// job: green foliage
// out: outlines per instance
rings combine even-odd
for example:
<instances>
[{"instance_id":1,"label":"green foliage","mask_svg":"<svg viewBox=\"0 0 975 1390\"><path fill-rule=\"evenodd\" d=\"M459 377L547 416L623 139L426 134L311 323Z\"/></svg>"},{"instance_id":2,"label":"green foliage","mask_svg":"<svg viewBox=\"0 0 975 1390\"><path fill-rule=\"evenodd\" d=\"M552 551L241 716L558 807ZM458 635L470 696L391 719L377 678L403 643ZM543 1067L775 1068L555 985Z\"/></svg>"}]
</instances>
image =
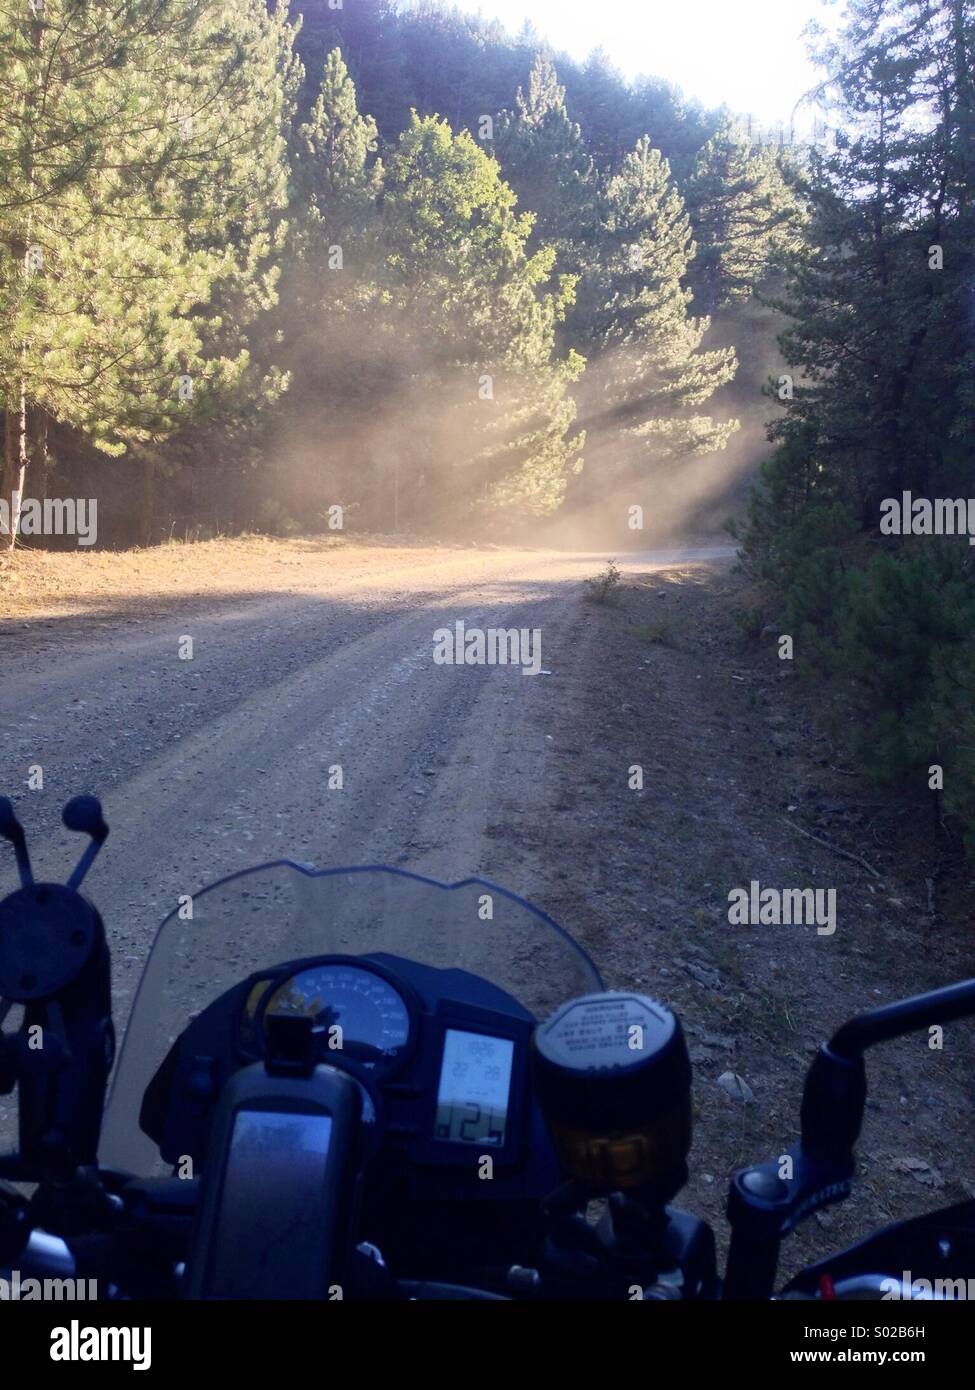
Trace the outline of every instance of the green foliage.
<instances>
[{"instance_id":1,"label":"green foliage","mask_svg":"<svg viewBox=\"0 0 975 1390\"><path fill-rule=\"evenodd\" d=\"M259 505L256 518L258 529L265 534L281 537L293 536L302 529L276 496L266 496Z\"/></svg>"},{"instance_id":2,"label":"green foliage","mask_svg":"<svg viewBox=\"0 0 975 1390\"><path fill-rule=\"evenodd\" d=\"M622 576L615 559L607 563L605 570L598 575L589 578L584 581L587 596L590 601L602 604L615 602L619 595L622 583Z\"/></svg>"},{"instance_id":3,"label":"green foliage","mask_svg":"<svg viewBox=\"0 0 975 1390\"><path fill-rule=\"evenodd\" d=\"M745 606L734 611L733 616L735 623L741 634L746 640L753 641L758 639L765 624L765 617L762 609L754 606Z\"/></svg>"},{"instance_id":4,"label":"green foliage","mask_svg":"<svg viewBox=\"0 0 975 1390\"><path fill-rule=\"evenodd\" d=\"M317 514L323 472L335 472L337 460L326 448L304 497L287 477L297 461L297 437L311 429L321 438L339 440L350 431L350 419L364 413L373 378L368 366L369 308L377 295L379 215L377 203L384 171L376 155L377 137L374 120L358 111L356 91L340 51L327 54L306 119L292 126L289 232L283 260L279 304L262 334L263 351L287 372L290 392L268 422L263 448L275 457L276 485L289 495L284 499L296 515ZM347 463L354 472L363 462L351 448Z\"/></svg>"},{"instance_id":5,"label":"green foliage","mask_svg":"<svg viewBox=\"0 0 975 1390\"><path fill-rule=\"evenodd\" d=\"M902 538L865 565L858 533L878 534L882 500L909 491L922 498L951 497L970 492L970 445L975 433L971 286L975 263L975 116L970 85L975 52L975 14L958 0L851 0L846 24L822 55L844 124L834 148L812 158L803 187L812 214L806 242L787 251L788 282L776 302L791 318L781 342L794 382L769 433L778 448L766 465L741 532L743 568L782 587L804 656L833 678L832 698L847 710L861 760L874 777L924 790L934 763L945 768L945 804L975 831L975 748L971 712L975 588L967 546L934 538Z\"/></svg>"},{"instance_id":6,"label":"green foliage","mask_svg":"<svg viewBox=\"0 0 975 1390\"><path fill-rule=\"evenodd\" d=\"M601 202L601 221L596 255L581 283L571 324L593 361L580 393L595 484L605 483L607 474L638 476L650 467L688 455L724 448L738 421L719 422L688 410L707 401L717 388L734 377L736 358L733 348L701 349L710 321L689 316L690 291L684 283L694 250L690 222L666 161L645 136L625 159L621 171L607 182Z\"/></svg>"},{"instance_id":7,"label":"green foliage","mask_svg":"<svg viewBox=\"0 0 975 1390\"><path fill-rule=\"evenodd\" d=\"M298 46L307 72L318 74L326 53L338 45L346 56L363 108L375 114L382 139L393 143L409 120L410 110L443 116L455 132L465 128L476 133L481 117L511 110L515 92L525 86L534 63L547 47L529 22L512 36L496 21L460 9L444 0L412 0L408 5L389 0L347 0L342 9L328 9L323 2L305 6ZM692 159L717 126L720 117L683 96L679 89L662 78L645 76L628 84L598 49L583 64L558 55L559 84L565 88L568 113L581 128L585 148L600 168L613 173L640 136L648 132L682 178L688 172ZM309 102L314 98L313 85L306 94Z\"/></svg>"},{"instance_id":8,"label":"green foliage","mask_svg":"<svg viewBox=\"0 0 975 1390\"><path fill-rule=\"evenodd\" d=\"M518 88L515 110L501 114L496 142L496 154L521 207L533 211L540 236L555 247L563 264L577 270L583 259L582 243L592 235L596 195L595 168L584 144L580 127L569 118L565 103L565 94L549 55L539 53L532 68L527 91Z\"/></svg>"},{"instance_id":9,"label":"green foliage","mask_svg":"<svg viewBox=\"0 0 975 1390\"><path fill-rule=\"evenodd\" d=\"M672 647L676 646L676 640L673 621L667 619L660 619L645 623L635 624L635 632L640 639L650 644Z\"/></svg>"},{"instance_id":10,"label":"green foliage","mask_svg":"<svg viewBox=\"0 0 975 1390\"><path fill-rule=\"evenodd\" d=\"M678 186L699 190L702 225L718 199L720 121L655 77L627 83L598 50L583 65L552 56L528 24L519 35L434 0L302 6L301 29L262 0L47 0L42 8L19 0L0 16L0 70L6 109L0 134L0 405L9 421L5 494L17 492L26 466L45 467L49 434L68 469L110 480L127 516L143 510L142 538L198 524L198 510L233 528L251 524L273 504L314 524L337 501L365 525L433 527L473 512L527 519L553 511L569 493L603 495L612 475L647 479L690 454L722 448L734 427L699 410L734 372L733 350L702 348L709 320L690 316L693 232ZM727 200L741 221L759 206L772 217L779 190L770 167L753 158ZM149 525L151 488L131 484L146 469L170 513ZM120 458L114 472L97 473L99 453ZM726 254L721 263L732 278L746 272Z\"/></svg>"},{"instance_id":11,"label":"green foliage","mask_svg":"<svg viewBox=\"0 0 975 1390\"><path fill-rule=\"evenodd\" d=\"M331 500L361 501L360 518L381 529L398 530L404 523L430 529L477 506L527 517L553 510L560 502L582 443L569 390L584 366L577 353L556 353L555 334L574 295L572 277L554 274L555 249L544 243L529 249L533 217L516 212L515 198L493 158L466 132L455 135L443 120L415 115L382 162L374 158L375 124L358 111L355 89L338 51L326 59L322 85L297 138L293 254L284 278L279 326L293 389L274 427L282 457L300 457L299 478L281 483L295 515L320 514L322 478L334 489ZM310 434L322 440L313 459L305 442Z\"/></svg>"},{"instance_id":12,"label":"green foliage","mask_svg":"<svg viewBox=\"0 0 975 1390\"><path fill-rule=\"evenodd\" d=\"M0 73L6 101L0 144L0 406L9 421L4 487L8 500L23 486L25 467L46 469L50 437L61 469L112 481L120 516L143 515L136 539L192 530L200 508L234 530L279 505L288 516L321 518L323 505L342 500L363 524L431 526L473 510L527 519L556 509L583 465L579 408L594 412L593 476L598 487L617 420L625 466L639 468L722 442L711 421L686 410L708 397L729 361L697 352L706 323L688 318L682 278L691 253L665 160L652 154L659 193L634 187L633 147L647 129L684 174L718 122L657 78L627 84L599 51L583 65L560 59L562 77L530 25L517 36L434 0L406 7L389 0L360 0L343 8L303 5L301 28L261 0L48 0L40 9L19 0L0 17ZM666 261L673 236L674 268L650 265L642 287L626 281L624 233ZM583 390L584 349L607 361L599 380ZM95 462L100 453L121 459L113 473Z\"/></svg>"},{"instance_id":13,"label":"green foliage","mask_svg":"<svg viewBox=\"0 0 975 1390\"><path fill-rule=\"evenodd\" d=\"M958 709L962 672L972 664L972 635L975 631L975 593L964 570L958 546L915 544L906 553L879 555L866 570L850 574L847 600L841 623L838 667L852 685L854 704L859 714L857 742L865 766L876 779L893 783L913 779L916 787L926 786L928 765L939 762L952 770L956 763L956 732L947 719L948 708Z\"/></svg>"},{"instance_id":14,"label":"green foliage","mask_svg":"<svg viewBox=\"0 0 975 1390\"><path fill-rule=\"evenodd\" d=\"M264 395L276 388L276 376L254 377L247 328L273 301L287 190L284 136L293 87L290 28L282 14L269 14L260 0L94 0L80 7L71 0L48 0L32 19L7 9L0 18L0 75L10 107L0 137L0 304L6 329L0 349L0 398L10 414L21 410L19 465L30 460L32 422L48 416L80 432L107 453L121 453L132 444L158 441L213 413L223 398ZM7 490L16 485L17 464L8 434Z\"/></svg>"},{"instance_id":15,"label":"green foliage","mask_svg":"<svg viewBox=\"0 0 975 1390\"><path fill-rule=\"evenodd\" d=\"M796 560L787 594L786 619L788 630L795 640L800 670L816 662L828 671L833 664L835 628L838 616L843 613L847 595L848 577L840 551L834 546L817 546L800 555Z\"/></svg>"},{"instance_id":16,"label":"green foliage","mask_svg":"<svg viewBox=\"0 0 975 1390\"><path fill-rule=\"evenodd\" d=\"M555 332L574 296L574 280L561 274L550 288L557 253L548 244L529 250L532 216L516 212L514 193L502 178L498 164L465 131L455 136L444 121L414 115L389 158L382 205L383 289L389 327L400 354L399 386L427 417L431 395L444 403L437 424L443 445L430 449L429 426L423 448L435 472L440 506L482 496L490 507L519 508L532 515L551 510L560 502L582 440L571 431L576 411L567 391L583 370L579 354L556 355Z\"/></svg>"},{"instance_id":17,"label":"green foliage","mask_svg":"<svg viewBox=\"0 0 975 1390\"><path fill-rule=\"evenodd\" d=\"M739 565L750 577L776 583L786 590L791 586L798 566L812 553L821 548L841 545L856 533L856 526L848 508L842 501L823 496L813 489L806 490L804 477L796 478L788 450L784 447L762 465L759 483L751 493L745 524L731 528L740 541Z\"/></svg>"},{"instance_id":18,"label":"green foliage","mask_svg":"<svg viewBox=\"0 0 975 1390\"><path fill-rule=\"evenodd\" d=\"M727 119L699 152L683 193L693 226L698 251L691 272L695 307L706 315L748 297L765 280L788 251L800 248L801 207L780 166L780 157L768 149L754 153L747 135Z\"/></svg>"},{"instance_id":19,"label":"green foliage","mask_svg":"<svg viewBox=\"0 0 975 1390\"><path fill-rule=\"evenodd\" d=\"M788 256L789 284L777 303L793 319L781 342L788 362L796 369L796 388L771 436L816 461L819 488L841 492L863 527L875 528L880 500L909 488L923 495L966 484L966 445L972 429L970 287L975 264L975 225L971 192L975 182L975 124L971 96L975 16L953 0L856 0L840 42L824 55L837 75L834 92L843 109L847 132L835 148L812 160L805 188L812 216L807 243ZM935 70L944 75L937 91L928 79Z\"/></svg>"},{"instance_id":20,"label":"green foliage","mask_svg":"<svg viewBox=\"0 0 975 1390\"><path fill-rule=\"evenodd\" d=\"M292 159L295 210L299 238L293 247L296 255L320 264L328 245L342 244L348 237L361 237L373 214L383 174L381 161L372 159L378 148L378 135L374 119L359 113L356 89L339 49L333 50L326 59L318 91L307 120L298 127Z\"/></svg>"}]
</instances>

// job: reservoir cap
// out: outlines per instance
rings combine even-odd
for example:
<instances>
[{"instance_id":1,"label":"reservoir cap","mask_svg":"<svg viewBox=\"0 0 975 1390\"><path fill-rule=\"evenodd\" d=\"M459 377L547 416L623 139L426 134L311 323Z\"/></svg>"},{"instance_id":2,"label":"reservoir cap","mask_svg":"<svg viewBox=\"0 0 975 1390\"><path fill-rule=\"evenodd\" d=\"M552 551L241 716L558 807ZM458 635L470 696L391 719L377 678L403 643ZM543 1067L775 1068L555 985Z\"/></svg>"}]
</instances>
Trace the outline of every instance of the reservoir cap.
<instances>
[{"instance_id":1,"label":"reservoir cap","mask_svg":"<svg viewBox=\"0 0 975 1390\"><path fill-rule=\"evenodd\" d=\"M608 992L583 996L564 1004L534 1031L532 1047L533 1074L538 1101L549 1123L561 1128L600 1133L648 1128L688 1100L691 1084L691 1066L681 1025L675 1014L649 997L628 992Z\"/></svg>"}]
</instances>

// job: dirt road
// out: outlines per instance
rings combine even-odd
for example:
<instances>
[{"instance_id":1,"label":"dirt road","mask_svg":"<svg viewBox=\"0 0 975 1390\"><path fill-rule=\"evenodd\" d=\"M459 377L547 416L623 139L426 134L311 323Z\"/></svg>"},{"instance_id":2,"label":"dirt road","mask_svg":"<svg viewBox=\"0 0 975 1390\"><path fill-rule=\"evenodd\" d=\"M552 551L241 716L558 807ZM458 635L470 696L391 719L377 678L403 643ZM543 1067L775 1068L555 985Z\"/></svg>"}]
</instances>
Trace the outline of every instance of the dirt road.
<instances>
[{"instance_id":1,"label":"dirt road","mask_svg":"<svg viewBox=\"0 0 975 1390\"><path fill-rule=\"evenodd\" d=\"M727 1174L793 1142L804 1071L818 1043L852 1013L972 973L969 946L926 913L890 846L872 839L865 868L829 849L845 840L856 851L870 793L836 761L788 669L746 647L733 619L741 584L729 574L731 550L719 545L619 558L627 583L619 605L586 603L582 582L606 567L606 554L349 546L336 551L301 541L111 556L79 586L71 573L30 609L9 599L0 625L2 748L0 787L19 803L40 875L62 880L81 847L59 824L60 804L79 789L101 794L112 835L87 885L107 921L122 1016L161 916L213 878L282 854L323 865L388 862L452 881L476 872L536 901L589 947L611 985L641 989L673 1004L685 1020L696 1070L693 1178L681 1201L720 1225ZM811 1222L793 1243L791 1262L833 1249L879 1223L972 1194L970 1028L955 1027L935 1051L920 1037L871 1059L871 1096L861 1152L862 1180L854 1201ZM785 889L808 886L836 891L837 929L729 925L728 891L756 880ZM541 672L527 677L518 666L436 664L434 633L461 620L470 628L538 629ZM745 1079L748 1100L728 1096L717 1083L729 1071ZM2 855L0 890L12 885L11 856ZM635 791L628 773L642 766L645 786ZM44 789L28 790L28 781L40 766Z\"/></svg>"},{"instance_id":2,"label":"dirt road","mask_svg":"<svg viewBox=\"0 0 975 1390\"><path fill-rule=\"evenodd\" d=\"M300 557L302 593L291 593L171 597L169 614L138 618L138 601L107 601L93 614L54 615L2 628L3 671L0 710L4 731L0 785L15 799L26 822L38 874L61 879L81 846L59 824L59 807L70 794L89 789L101 795L112 836L87 884L109 927L121 992L142 963L155 925L182 895L223 874L283 854L320 864L402 862L449 880L492 869L513 889L531 896L538 886L531 862L498 863L493 848L502 799L546 819L546 770L553 736L543 728L548 683L558 681L589 640L591 609L580 601L580 581L605 566L607 556L533 552L357 549ZM469 628L539 629L543 674L527 677L518 666L435 665L433 633L460 620ZM683 557L684 551L628 557L622 569L635 571ZM341 767L342 787L329 790L330 768Z\"/></svg>"}]
</instances>

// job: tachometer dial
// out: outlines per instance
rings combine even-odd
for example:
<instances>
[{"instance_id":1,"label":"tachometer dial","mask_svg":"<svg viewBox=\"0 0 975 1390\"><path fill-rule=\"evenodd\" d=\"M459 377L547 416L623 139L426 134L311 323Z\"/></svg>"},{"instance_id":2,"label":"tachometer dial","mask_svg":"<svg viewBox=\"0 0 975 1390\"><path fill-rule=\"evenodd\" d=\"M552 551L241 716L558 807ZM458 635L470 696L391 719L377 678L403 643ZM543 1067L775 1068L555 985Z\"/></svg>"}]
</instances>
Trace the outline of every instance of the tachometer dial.
<instances>
[{"instance_id":1,"label":"tachometer dial","mask_svg":"<svg viewBox=\"0 0 975 1390\"><path fill-rule=\"evenodd\" d=\"M263 1013L298 1013L311 1018L324 1030L324 1045L337 1064L345 1056L373 1071L384 1071L395 1065L408 1048L411 1032L411 1018L406 1002L395 988L383 977L359 966L324 962L300 972L284 981L269 998Z\"/></svg>"}]
</instances>

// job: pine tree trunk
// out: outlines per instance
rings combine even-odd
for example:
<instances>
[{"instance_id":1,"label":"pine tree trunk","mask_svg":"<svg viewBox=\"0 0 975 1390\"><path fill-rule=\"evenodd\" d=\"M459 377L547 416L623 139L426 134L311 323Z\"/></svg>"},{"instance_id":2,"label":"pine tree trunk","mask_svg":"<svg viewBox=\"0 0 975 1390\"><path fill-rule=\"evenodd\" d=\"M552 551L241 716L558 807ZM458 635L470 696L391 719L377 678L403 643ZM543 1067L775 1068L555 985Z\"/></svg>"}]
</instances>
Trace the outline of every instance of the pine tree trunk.
<instances>
[{"instance_id":1,"label":"pine tree trunk","mask_svg":"<svg viewBox=\"0 0 975 1390\"><path fill-rule=\"evenodd\" d=\"M3 512L0 522L7 525L0 527L0 549L11 551L15 545L19 527L20 514L28 461L28 453L25 391L22 382L18 402L8 404L5 414L4 445L4 467L2 492Z\"/></svg>"},{"instance_id":2,"label":"pine tree trunk","mask_svg":"<svg viewBox=\"0 0 975 1390\"><path fill-rule=\"evenodd\" d=\"M142 478L141 507L139 531L141 545L146 546L152 543L155 503L155 461L150 455L144 455L142 461Z\"/></svg>"},{"instance_id":3,"label":"pine tree trunk","mask_svg":"<svg viewBox=\"0 0 975 1390\"><path fill-rule=\"evenodd\" d=\"M5 516L0 518L0 549L12 551L16 543L29 455L27 407L27 384L22 372L20 379L9 393L5 413L3 499ZM33 216L28 212L23 243L16 235L11 243L14 261L20 261L22 277L26 280L29 273L27 259ZM36 53L40 55L44 26L39 18L30 25L31 43ZM35 94L29 91L25 99L25 117L37 101ZM29 186L33 186L33 152L29 158ZM22 355L26 358L26 345L22 345Z\"/></svg>"},{"instance_id":4,"label":"pine tree trunk","mask_svg":"<svg viewBox=\"0 0 975 1390\"><path fill-rule=\"evenodd\" d=\"M42 510L48 494L50 475L50 455L48 446L49 417L46 411L37 408L33 414L31 425L31 441L30 453L32 481L31 485L32 497L38 501Z\"/></svg>"}]
</instances>

